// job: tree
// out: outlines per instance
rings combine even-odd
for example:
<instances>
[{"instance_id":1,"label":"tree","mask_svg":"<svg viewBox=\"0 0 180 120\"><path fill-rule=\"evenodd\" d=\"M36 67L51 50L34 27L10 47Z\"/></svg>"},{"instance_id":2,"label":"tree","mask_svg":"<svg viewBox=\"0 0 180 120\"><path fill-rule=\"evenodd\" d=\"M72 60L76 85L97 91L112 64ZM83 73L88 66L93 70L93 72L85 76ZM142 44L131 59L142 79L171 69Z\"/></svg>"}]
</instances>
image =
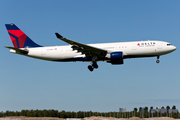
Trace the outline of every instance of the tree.
<instances>
[{"instance_id":1,"label":"tree","mask_svg":"<svg viewBox=\"0 0 180 120\"><path fill-rule=\"evenodd\" d=\"M5 116L9 116L9 114L10 114L8 110L7 110L5 114Z\"/></svg>"},{"instance_id":2,"label":"tree","mask_svg":"<svg viewBox=\"0 0 180 120\"><path fill-rule=\"evenodd\" d=\"M23 116L27 116L27 111L25 110L21 110L21 114L19 115Z\"/></svg>"},{"instance_id":3,"label":"tree","mask_svg":"<svg viewBox=\"0 0 180 120\"><path fill-rule=\"evenodd\" d=\"M145 107L144 110L144 117L147 118L148 116L148 107Z\"/></svg>"},{"instance_id":4,"label":"tree","mask_svg":"<svg viewBox=\"0 0 180 120\"><path fill-rule=\"evenodd\" d=\"M20 112L16 111L15 114L15 116L20 116Z\"/></svg>"},{"instance_id":5,"label":"tree","mask_svg":"<svg viewBox=\"0 0 180 120\"><path fill-rule=\"evenodd\" d=\"M134 108L134 110L136 113L138 109L136 108Z\"/></svg>"},{"instance_id":6,"label":"tree","mask_svg":"<svg viewBox=\"0 0 180 120\"><path fill-rule=\"evenodd\" d=\"M146 107L144 108L145 112L148 112L148 107Z\"/></svg>"},{"instance_id":7,"label":"tree","mask_svg":"<svg viewBox=\"0 0 180 120\"><path fill-rule=\"evenodd\" d=\"M172 108L172 109L176 109L176 108L175 104Z\"/></svg>"},{"instance_id":8,"label":"tree","mask_svg":"<svg viewBox=\"0 0 180 120\"><path fill-rule=\"evenodd\" d=\"M168 110L171 108L168 106L165 108Z\"/></svg>"},{"instance_id":9,"label":"tree","mask_svg":"<svg viewBox=\"0 0 180 120\"><path fill-rule=\"evenodd\" d=\"M49 115L47 110L45 110L47 109L43 110L43 117L48 117Z\"/></svg>"},{"instance_id":10,"label":"tree","mask_svg":"<svg viewBox=\"0 0 180 120\"><path fill-rule=\"evenodd\" d=\"M4 115L4 113L2 112L0 112L0 117L3 117Z\"/></svg>"},{"instance_id":11,"label":"tree","mask_svg":"<svg viewBox=\"0 0 180 120\"><path fill-rule=\"evenodd\" d=\"M66 112L64 110L60 112L60 118L66 118Z\"/></svg>"},{"instance_id":12,"label":"tree","mask_svg":"<svg viewBox=\"0 0 180 120\"><path fill-rule=\"evenodd\" d=\"M139 107L139 112L142 112L142 107Z\"/></svg>"}]
</instances>

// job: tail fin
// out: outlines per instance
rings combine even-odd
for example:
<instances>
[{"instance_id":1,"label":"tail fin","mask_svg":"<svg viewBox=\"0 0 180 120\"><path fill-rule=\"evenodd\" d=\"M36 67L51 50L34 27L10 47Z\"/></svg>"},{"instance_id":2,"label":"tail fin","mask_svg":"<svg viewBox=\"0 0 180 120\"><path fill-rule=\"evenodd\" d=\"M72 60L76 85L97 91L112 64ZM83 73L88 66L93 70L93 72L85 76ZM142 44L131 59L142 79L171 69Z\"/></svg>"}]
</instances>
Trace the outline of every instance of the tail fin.
<instances>
[{"instance_id":1,"label":"tail fin","mask_svg":"<svg viewBox=\"0 0 180 120\"><path fill-rule=\"evenodd\" d=\"M14 46L14 48L19 48L34 47L43 47L39 45L34 42L23 32L14 24L5 24L6 27L12 42Z\"/></svg>"}]
</instances>

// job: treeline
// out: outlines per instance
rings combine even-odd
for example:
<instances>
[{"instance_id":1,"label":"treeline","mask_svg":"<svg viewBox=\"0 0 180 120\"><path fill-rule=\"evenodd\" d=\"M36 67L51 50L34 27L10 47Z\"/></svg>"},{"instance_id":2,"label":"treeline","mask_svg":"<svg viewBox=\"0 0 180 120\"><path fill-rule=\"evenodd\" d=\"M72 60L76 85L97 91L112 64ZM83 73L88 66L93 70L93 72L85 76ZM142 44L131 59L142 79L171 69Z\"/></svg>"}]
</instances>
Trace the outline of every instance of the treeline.
<instances>
[{"instance_id":1,"label":"treeline","mask_svg":"<svg viewBox=\"0 0 180 120\"><path fill-rule=\"evenodd\" d=\"M139 107L139 111L137 108L134 108L134 116L136 116L142 118L158 117L169 117L176 118L180 118L180 114L178 110L177 111L175 104L171 109L170 106L166 106L166 109L163 105L161 108L155 107L157 108L150 107L150 109L147 107L141 108L143 107ZM157 111L161 109L166 111L161 112L160 110L159 112ZM174 110L174 112L169 112L170 109L171 111ZM158 110L154 112L151 112L155 110Z\"/></svg>"},{"instance_id":2,"label":"treeline","mask_svg":"<svg viewBox=\"0 0 180 120\"><path fill-rule=\"evenodd\" d=\"M163 114L159 112L151 113L151 111L153 108L152 106L148 111L148 107L143 107L145 108L140 107L139 110L136 108L135 107L133 111L125 112L100 112L84 111L74 112L64 111L64 110L59 112L58 110L29 110L15 111L17 112L12 111L0 112L0 117L11 116L18 116L35 117L51 117L68 118L81 118L95 116L111 117L120 118L141 117L140 118L158 117L168 117L179 118L180 116L179 112L175 113L163 113ZM173 106L172 109L176 109L176 106ZM168 107L167 105L166 109L170 109L169 105ZM163 109L164 109L164 107L160 107ZM158 109L157 107L156 109Z\"/></svg>"},{"instance_id":3,"label":"treeline","mask_svg":"<svg viewBox=\"0 0 180 120\"><path fill-rule=\"evenodd\" d=\"M94 112L90 111L85 112L81 111L77 112L68 112L64 111L64 110L59 112L58 110L24 110L20 111L21 112L17 111L16 112L12 111L0 112L0 117L11 116L19 116L34 117L52 117L67 118L81 118L93 116L105 116L110 117L111 115L109 114L113 114L113 112L107 113Z\"/></svg>"}]
</instances>

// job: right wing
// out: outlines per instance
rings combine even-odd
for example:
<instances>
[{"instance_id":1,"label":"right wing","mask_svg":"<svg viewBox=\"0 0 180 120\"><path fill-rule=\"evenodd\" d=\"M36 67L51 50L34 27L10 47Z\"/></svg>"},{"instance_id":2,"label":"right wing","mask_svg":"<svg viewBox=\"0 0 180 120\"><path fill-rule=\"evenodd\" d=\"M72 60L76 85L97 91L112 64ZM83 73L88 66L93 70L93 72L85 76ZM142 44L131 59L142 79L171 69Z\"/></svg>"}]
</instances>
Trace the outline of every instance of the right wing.
<instances>
[{"instance_id":1,"label":"right wing","mask_svg":"<svg viewBox=\"0 0 180 120\"><path fill-rule=\"evenodd\" d=\"M107 53L107 51L103 49L98 48L91 46L76 42L65 38L60 35L61 34L55 33L57 38L65 42L67 42L67 43L72 45L72 47L70 47L74 50L77 50L79 52L83 52L81 53L86 55L86 57L90 57L97 56L98 58L105 57Z\"/></svg>"}]
</instances>

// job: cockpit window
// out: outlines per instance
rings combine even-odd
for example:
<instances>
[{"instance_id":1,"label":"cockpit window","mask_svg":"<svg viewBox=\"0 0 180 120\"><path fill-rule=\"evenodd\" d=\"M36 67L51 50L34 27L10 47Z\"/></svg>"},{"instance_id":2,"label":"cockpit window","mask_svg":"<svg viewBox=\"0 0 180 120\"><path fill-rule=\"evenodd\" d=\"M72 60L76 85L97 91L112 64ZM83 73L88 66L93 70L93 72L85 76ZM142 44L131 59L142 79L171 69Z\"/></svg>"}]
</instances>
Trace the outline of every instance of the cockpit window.
<instances>
[{"instance_id":1,"label":"cockpit window","mask_svg":"<svg viewBox=\"0 0 180 120\"><path fill-rule=\"evenodd\" d=\"M171 44L167 44L167 46L171 46Z\"/></svg>"}]
</instances>

